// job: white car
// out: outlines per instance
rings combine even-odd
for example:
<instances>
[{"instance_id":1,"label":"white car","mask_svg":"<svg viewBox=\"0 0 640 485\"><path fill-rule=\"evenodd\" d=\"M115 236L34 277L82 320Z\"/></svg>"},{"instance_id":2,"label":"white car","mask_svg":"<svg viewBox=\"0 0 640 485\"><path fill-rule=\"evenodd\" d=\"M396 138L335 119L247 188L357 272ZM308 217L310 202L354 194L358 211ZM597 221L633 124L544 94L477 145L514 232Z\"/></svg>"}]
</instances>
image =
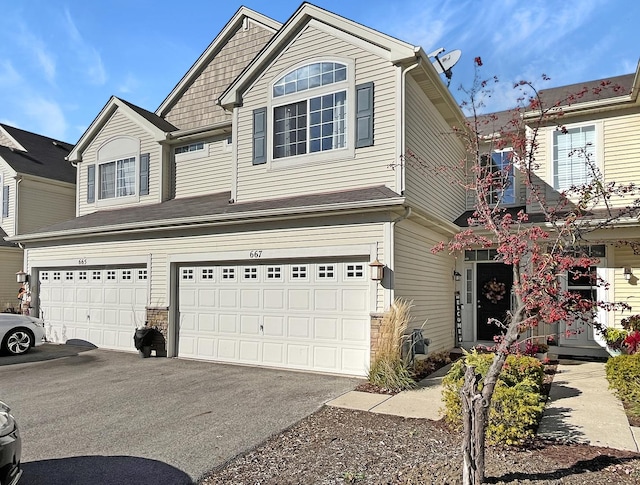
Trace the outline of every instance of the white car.
<instances>
[{"instance_id":1,"label":"white car","mask_svg":"<svg viewBox=\"0 0 640 485\"><path fill-rule=\"evenodd\" d=\"M0 347L2 351L14 355L19 355L28 351L31 347L41 345L45 334L44 322L41 319L25 315L6 313L0 313Z\"/></svg>"}]
</instances>

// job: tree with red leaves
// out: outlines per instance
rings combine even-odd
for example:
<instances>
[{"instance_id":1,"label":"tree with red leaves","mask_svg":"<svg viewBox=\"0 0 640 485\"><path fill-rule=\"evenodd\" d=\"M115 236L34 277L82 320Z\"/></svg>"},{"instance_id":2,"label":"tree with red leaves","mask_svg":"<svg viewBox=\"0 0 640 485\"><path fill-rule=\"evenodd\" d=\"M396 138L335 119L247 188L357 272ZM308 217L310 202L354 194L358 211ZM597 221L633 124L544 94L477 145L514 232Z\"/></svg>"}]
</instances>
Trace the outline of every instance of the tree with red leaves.
<instances>
[{"instance_id":1,"label":"tree with red leaves","mask_svg":"<svg viewBox=\"0 0 640 485\"><path fill-rule=\"evenodd\" d=\"M640 206L636 200L622 207L618 200L628 200L637 192L634 184L622 185L604 179L591 158L589 147L578 148L572 155L583 159L590 173L589 183L564 190L552 201L545 199L545 191L537 177L540 129L553 124L557 129L566 131L562 123L562 117L567 106L577 103L589 92L595 96L608 89L618 91L618 87L605 82L590 91L585 88L558 100L548 100L530 82L522 81L513 86L520 92L519 106L512 110L509 116L481 115L482 100L491 94L491 84L497 82L496 78L481 81L478 73L483 61L478 56L475 60L476 74L472 89L464 90L470 100L461 106L469 114L467 126L454 132L465 142L468 158L454 169L446 167L441 170L454 183L461 184L474 197L474 211L468 221L469 228L460 232L449 241L438 244L432 252L447 251L453 254L476 248L492 248L497 254L495 261L511 265L513 273L513 306L504 321L493 321L503 329L495 341L493 362L481 385L474 368L468 364L462 393L464 430L463 455L463 481L465 485L483 483L485 434L490 403L498 378L507 356L517 348L529 329L539 325L563 322L567 332L577 332L580 321L598 326L596 317L598 309L611 310L625 308L624 304L593 300L560 284L559 276L567 275L574 279L590 277L594 286L608 284L589 270L600 262L584 248L594 243L593 232L612 227L621 217L638 215ZM515 173L519 172L526 189L528 210L509 211L503 200ZM511 149L509 162L502 166L493 165L489 154L506 148ZM405 158L406 162L425 166L418 156L409 152ZM534 213L537 221L531 220Z\"/></svg>"}]
</instances>

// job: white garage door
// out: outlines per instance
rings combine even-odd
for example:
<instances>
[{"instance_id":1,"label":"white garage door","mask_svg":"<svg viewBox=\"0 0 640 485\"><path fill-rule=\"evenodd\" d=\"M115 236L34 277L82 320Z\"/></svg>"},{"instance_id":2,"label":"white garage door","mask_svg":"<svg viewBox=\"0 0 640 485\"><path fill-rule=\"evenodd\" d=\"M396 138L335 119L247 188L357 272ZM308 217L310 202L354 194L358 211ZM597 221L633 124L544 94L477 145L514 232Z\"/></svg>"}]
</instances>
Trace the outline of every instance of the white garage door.
<instances>
[{"instance_id":1,"label":"white garage door","mask_svg":"<svg viewBox=\"0 0 640 485\"><path fill-rule=\"evenodd\" d=\"M368 268L366 262L312 262L274 264L191 266L179 267L179 356L194 358L356 375L365 375L369 364L370 333Z\"/></svg>"},{"instance_id":2,"label":"white garage door","mask_svg":"<svg viewBox=\"0 0 640 485\"><path fill-rule=\"evenodd\" d=\"M39 292L40 316L44 319L47 337L51 341L63 343L72 339L82 340L103 348L134 351L133 337L136 326L144 324L146 316L146 307L148 288L146 268L70 268L70 269L39 270Z\"/></svg>"}]
</instances>

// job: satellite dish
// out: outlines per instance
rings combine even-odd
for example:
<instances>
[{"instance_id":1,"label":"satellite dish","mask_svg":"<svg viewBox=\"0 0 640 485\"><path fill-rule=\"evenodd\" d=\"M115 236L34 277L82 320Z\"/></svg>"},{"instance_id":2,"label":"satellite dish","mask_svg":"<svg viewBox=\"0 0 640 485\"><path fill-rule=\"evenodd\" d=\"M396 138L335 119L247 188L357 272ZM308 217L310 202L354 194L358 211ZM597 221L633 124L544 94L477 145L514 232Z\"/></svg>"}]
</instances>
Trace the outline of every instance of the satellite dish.
<instances>
[{"instance_id":1,"label":"satellite dish","mask_svg":"<svg viewBox=\"0 0 640 485\"><path fill-rule=\"evenodd\" d=\"M444 73L448 80L447 86L449 85L452 75L451 69L459 60L461 56L461 50L454 50L439 57L443 53L445 49L440 47L439 49L430 54L429 53L429 57L434 57L435 59L432 63L434 67L439 74L443 74Z\"/></svg>"}]
</instances>

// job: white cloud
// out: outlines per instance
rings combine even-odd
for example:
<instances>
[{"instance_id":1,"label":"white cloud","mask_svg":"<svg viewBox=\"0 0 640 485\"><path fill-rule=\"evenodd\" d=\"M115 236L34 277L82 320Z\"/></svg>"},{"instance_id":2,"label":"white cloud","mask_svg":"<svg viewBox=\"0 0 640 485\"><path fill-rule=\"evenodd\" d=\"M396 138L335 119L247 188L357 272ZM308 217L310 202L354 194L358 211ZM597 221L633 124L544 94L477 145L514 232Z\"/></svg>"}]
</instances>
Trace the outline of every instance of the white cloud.
<instances>
[{"instance_id":1,"label":"white cloud","mask_svg":"<svg viewBox=\"0 0 640 485\"><path fill-rule=\"evenodd\" d=\"M84 64L85 68L84 73L90 83L96 85L104 85L107 80L107 75L100 53L92 46L85 41L74 21L68 9L65 9L65 18L67 26L67 32L71 40L80 62Z\"/></svg>"},{"instance_id":2,"label":"white cloud","mask_svg":"<svg viewBox=\"0 0 640 485\"><path fill-rule=\"evenodd\" d=\"M128 73L124 78L124 80L118 85L117 90L120 93L125 94L129 94L135 91L139 87L140 83L137 77L130 73Z\"/></svg>"},{"instance_id":3,"label":"white cloud","mask_svg":"<svg viewBox=\"0 0 640 485\"><path fill-rule=\"evenodd\" d=\"M18 38L20 43L36 60L43 72L45 79L52 84L55 80L56 74L56 65L55 58L48 50L44 42L29 31L25 25L20 25L20 32Z\"/></svg>"},{"instance_id":4,"label":"white cloud","mask_svg":"<svg viewBox=\"0 0 640 485\"><path fill-rule=\"evenodd\" d=\"M65 138L68 125L65 116L61 107L56 103L38 96L32 96L23 100L24 112L28 117L35 121L31 124L38 127L37 132L50 137L62 140Z\"/></svg>"},{"instance_id":5,"label":"white cloud","mask_svg":"<svg viewBox=\"0 0 640 485\"><path fill-rule=\"evenodd\" d=\"M0 86L6 87L20 84L22 82L22 78L11 62L10 60L0 60Z\"/></svg>"}]
</instances>

